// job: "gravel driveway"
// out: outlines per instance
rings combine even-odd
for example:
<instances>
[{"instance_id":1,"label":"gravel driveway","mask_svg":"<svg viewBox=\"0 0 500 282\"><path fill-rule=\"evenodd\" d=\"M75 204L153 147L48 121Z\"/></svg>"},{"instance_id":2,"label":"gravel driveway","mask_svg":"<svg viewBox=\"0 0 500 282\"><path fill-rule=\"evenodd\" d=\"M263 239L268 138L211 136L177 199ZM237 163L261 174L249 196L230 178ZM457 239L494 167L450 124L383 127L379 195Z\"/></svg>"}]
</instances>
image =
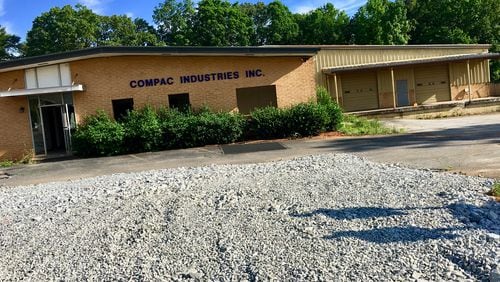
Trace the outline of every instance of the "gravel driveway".
<instances>
[{"instance_id":1,"label":"gravel driveway","mask_svg":"<svg viewBox=\"0 0 500 282\"><path fill-rule=\"evenodd\" d=\"M230 165L170 169L128 174L119 174L75 181L39 185L0 188L0 279L11 280L185 280L253 281L272 280L354 280L358 281L383 280L485 280L497 278L500 259L500 205L482 194L492 185L492 180L373 163L351 155L327 154L262 164Z\"/></svg>"}]
</instances>

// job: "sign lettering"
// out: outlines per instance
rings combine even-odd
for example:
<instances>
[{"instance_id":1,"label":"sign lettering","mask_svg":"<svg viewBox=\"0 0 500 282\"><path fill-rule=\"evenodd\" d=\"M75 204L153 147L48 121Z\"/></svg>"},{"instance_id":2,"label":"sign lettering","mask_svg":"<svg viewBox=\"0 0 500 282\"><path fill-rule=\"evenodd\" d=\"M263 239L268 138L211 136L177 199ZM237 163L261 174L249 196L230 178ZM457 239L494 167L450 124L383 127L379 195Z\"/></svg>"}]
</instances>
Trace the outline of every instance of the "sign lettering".
<instances>
[{"instance_id":1,"label":"sign lettering","mask_svg":"<svg viewBox=\"0 0 500 282\"><path fill-rule=\"evenodd\" d=\"M203 74L181 75L179 78L179 83L182 84L197 83L214 81L237 80L241 78L240 71L227 71L229 72L207 73ZM173 77L163 77L159 78L153 78L134 80L130 81L129 84L131 88L135 88L152 87L161 86L172 85L176 82ZM253 69L251 70L244 70L244 78L255 78L262 77L265 75L261 69Z\"/></svg>"}]
</instances>

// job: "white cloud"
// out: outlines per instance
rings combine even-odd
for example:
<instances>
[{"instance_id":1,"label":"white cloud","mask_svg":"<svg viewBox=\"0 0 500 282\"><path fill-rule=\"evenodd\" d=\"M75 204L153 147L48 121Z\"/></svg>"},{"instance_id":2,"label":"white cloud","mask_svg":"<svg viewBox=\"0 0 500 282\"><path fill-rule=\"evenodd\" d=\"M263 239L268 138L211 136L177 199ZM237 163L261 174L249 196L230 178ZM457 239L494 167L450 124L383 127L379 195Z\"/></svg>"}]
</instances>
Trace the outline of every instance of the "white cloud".
<instances>
[{"instance_id":1,"label":"white cloud","mask_svg":"<svg viewBox=\"0 0 500 282\"><path fill-rule=\"evenodd\" d=\"M135 16L133 12L129 12L125 13L126 16L133 19Z\"/></svg>"},{"instance_id":2,"label":"white cloud","mask_svg":"<svg viewBox=\"0 0 500 282\"><path fill-rule=\"evenodd\" d=\"M112 1L113 0L79 0L79 4L80 3L92 10L96 13L99 14L103 14L105 10L108 3Z\"/></svg>"}]
</instances>

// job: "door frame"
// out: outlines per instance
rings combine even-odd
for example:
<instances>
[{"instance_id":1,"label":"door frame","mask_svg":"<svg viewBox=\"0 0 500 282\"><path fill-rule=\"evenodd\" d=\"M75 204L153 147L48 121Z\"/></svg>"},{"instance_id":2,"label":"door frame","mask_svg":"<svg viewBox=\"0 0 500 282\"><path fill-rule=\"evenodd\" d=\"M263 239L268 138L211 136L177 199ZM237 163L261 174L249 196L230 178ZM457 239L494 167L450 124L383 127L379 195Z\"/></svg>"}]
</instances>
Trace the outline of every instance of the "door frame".
<instances>
[{"instance_id":1,"label":"door frame","mask_svg":"<svg viewBox=\"0 0 500 282\"><path fill-rule=\"evenodd\" d=\"M44 154L38 154L38 156L48 156L49 154L47 151L47 143L45 131L45 122L43 116L42 108L54 107L58 107L60 110L60 116L62 124L62 131L64 141L65 151L65 155L71 154L71 126L69 114L68 104L64 100L64 93L51 93L54 94L60 94L60 103L57 103L45 105L41 105L40 98L43 94L41 95L36 95L37 108L40 119L40 123L42 132ZM32 122L31 111L29 115L30 119L30 128L32 135L33 148L36 154L35 141L31 120ZM27 102L31 103L31 99Z\"/></svg>"},{"instance_id":2,"label":"door frame","mask_svg":"<svg viewBox=\"0 0 500 282\"><path fill-rule=\"evenodd\" d=\"M397 105L396 103L397 107L401 107L410 106L409 88L409 86L408 79L397 79L396 82L396 93L397 101L396 99ZM398 84L399 81L405 81L406 83L406 98L407 104L405 105L400 105L400 98L399 100L400 94Z\"/></svg>"}]
</instances>

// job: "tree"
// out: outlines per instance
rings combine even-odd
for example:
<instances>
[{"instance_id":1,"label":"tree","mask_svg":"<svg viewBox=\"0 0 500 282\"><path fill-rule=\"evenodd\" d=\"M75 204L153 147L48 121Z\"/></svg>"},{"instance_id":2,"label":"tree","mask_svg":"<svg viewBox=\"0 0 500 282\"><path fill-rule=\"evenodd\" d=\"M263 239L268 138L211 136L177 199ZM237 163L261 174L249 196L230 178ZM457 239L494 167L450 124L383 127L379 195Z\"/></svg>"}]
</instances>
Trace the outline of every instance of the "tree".
<instances>
[{"instance_id":1,"label":"tree","mask_svg":"<svg viewBox=\"0 0 500 282\"><path fill-rule=\"evenodd\" d=\"M193 19L196 12L192 0L185 0L182 2L178 2L175 0L166 0L156 7L153 12L153 18L154 22L157 26L157 33L161 41L168 45L182 46L183 45L192 45L192 41L193 35L192 31Z\"/></svg>"},{"instance_id":2,"label":"tree","mask_svg":"<svg viewBox=\"0 0 500 282\"><path fill-rule=\"evenodd\" d=\"M348 40L346 37L346 29L349 23L349 17L345 12L337 10L330 2L322 7L314 10L304 15L296 15L296 20L299 25L300 34L299 39L299 43L304 44L347 44Z\"/></svg>"},{"instance_id":3,"label":"tree","mask_svg":"<svg viewBox=\"0 0 500 282\"><path fill-rule=\"evenodd\" d=\"M497 0L466 0L462 1L446 0L406 0L406 5L409 16L415 24L415 28L411 34L412 39L411 44L464 43L492 43L500 41L500 2Z\"/></svg>"},{"instance_id":4,"label":"tree","mask_svg":"<svg viewBox=\"0 0 500 282\"><path fill-rule=\"evenodd\" d=\"M26 51L26 55L31 56L79 49L96 46L97 33L98 27L99 17L89 9L84 6L77 4L74 10L69 4L61 8L57 7L52 8L48 11L39 16L34 19L32 29L27 33Z\"/></svg>"},{"instance_id":5,"label":"tree","mask_svg":"<svg viewBox=\"0 0 500 282\"><path fill-rule=\"evenodd\" d=\"M264 44L265 40L265 36L264 34L265 28L268 23L267 10L267 6L262 2L255 3L244 3L239 5L238 8L247 16L251 19L252 23L252 29L250 35L250 45L260 45Z\"/></svg>"},{"instance_id":6,"label":"tree","mask_svg":"<svg viewBox=\"0 0 500 282\"><path fill-rule=\"evenodd\" d=\"M137 37L137 41L139 46L158 46L165 45L164 43L159 40L159 37L154 27L151 25L145 20L141 18L138 18L134 19L134 24L136 29Z\"/></svg>"},{"instance_id":7,"label":"tree","mask_svg":"<svg viewBox=\"0 0 500 282\"><path fill-rule=\"evenodd\" d=\"M0 27L0 60L2 61L6 60L11 59L20 55L22 46L21 47L20 41L20 37L15 35L9 34L6 31L4 27Z\"/></svg>"},{"instance_id":8,"label":"tree","mask_svg":"<svg viewBox=\"0 0 500 282\"><path fill-rule=\"evenodd\" d=\"M193 23L193 42L195 45L208 46L242 46L249 45L251 39L252 29L252 20L238 8L237 4L232 5L226 0L201 0L198 4L198 8Z\"/></svg>"},{"instance_id":9,"label":"tree","mask_svg":"<svg viewBox=\"0 0 500 282\"><path fill-rule=\"evenodd\" d=\"M293 15L286 6L282 4L279 0L276 0L268 4L266 13L267 19L267 23L263 31L263 44L273 45L286 44L292 44L296 43L297 38L299 30L298 26Z\"/></svg>"},{"instance_id":10,"label":"tree","mask_svg":"<svg viewBox=\"0 0 500 282\"><path fill-rule=\"evenodd\" d=\"M141 19L136 19L136 21L132 21L132 19L124 15L114 15L110 16L100 16L97 43L98 46L154 46L158 45L158 41L154 33L150 33L151 27L145 26L146 22ZM137 27L136 23L142 25Z\"/></svg>"},{"instance_id":11,"label":"tree","mask_svg":"<svg viewBox=\"0 0 500 282\"><path fill-rule=\"evenodd\" d=\"M360 7L358 11L351 20L350 29L353 43L360 44L371 44L380 45L385 44L389 45L400 44L407 44L410 38L410 33L412 26L407 17L407 12L404 3L399 0L392 2L388 0L368 0L364 6Z\"/></svg>"}]
</instances>

